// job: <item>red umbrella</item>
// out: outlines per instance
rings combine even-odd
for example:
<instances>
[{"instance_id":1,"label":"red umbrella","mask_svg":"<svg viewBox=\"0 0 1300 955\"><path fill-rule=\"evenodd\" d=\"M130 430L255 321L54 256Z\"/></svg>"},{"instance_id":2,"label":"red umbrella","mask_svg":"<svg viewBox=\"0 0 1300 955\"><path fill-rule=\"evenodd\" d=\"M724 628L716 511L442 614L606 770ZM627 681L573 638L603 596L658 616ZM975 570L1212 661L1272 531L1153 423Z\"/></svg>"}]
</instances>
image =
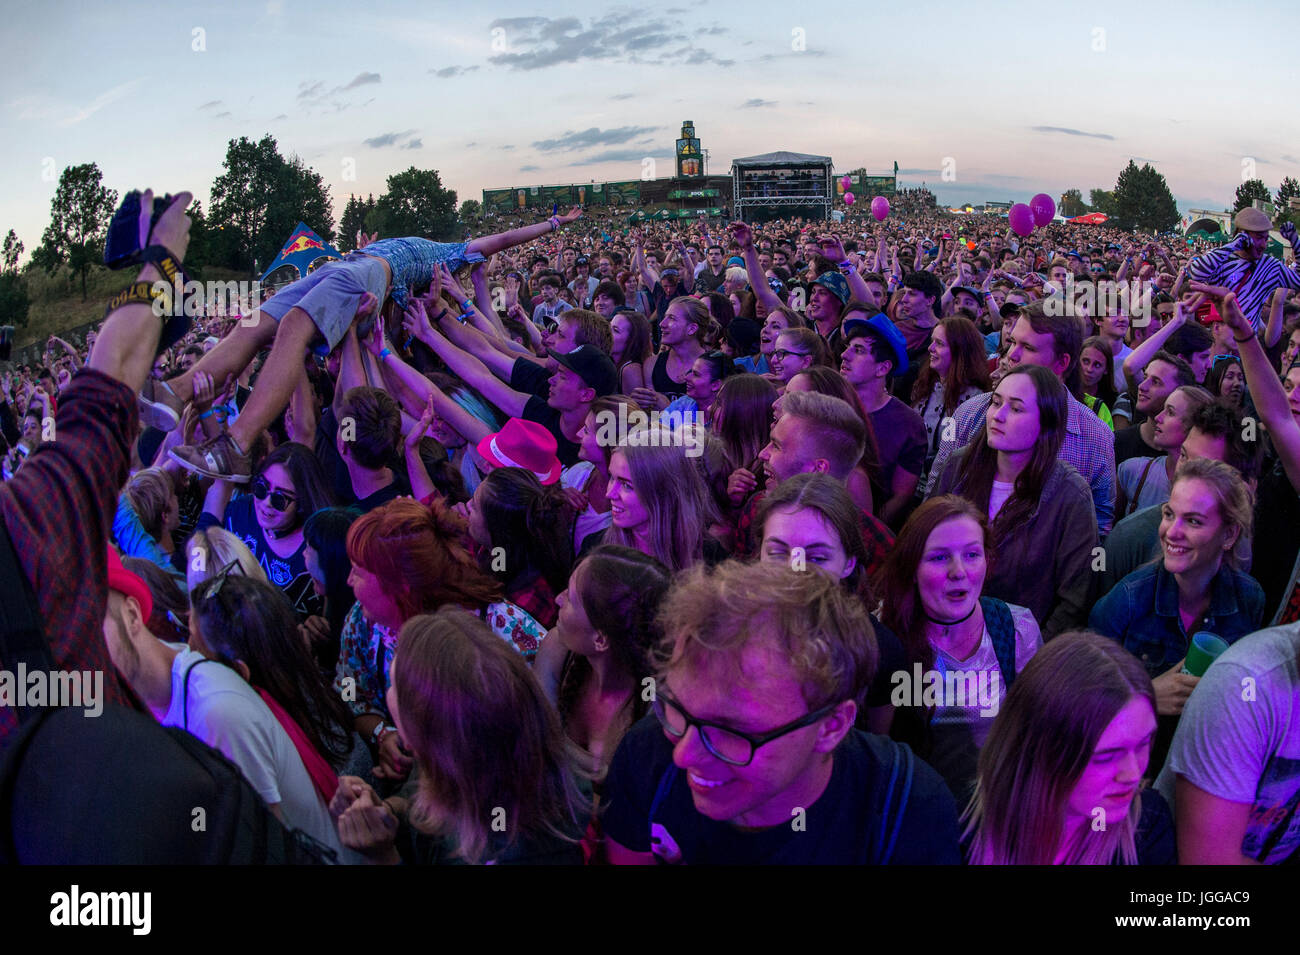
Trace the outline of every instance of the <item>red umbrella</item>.
<instances>
[{"instance_id":1,"label":"red umbrella","mask_svg":"<svg viewBox=\"0 0 1300 955\"><path fill-rule=\"evenodd\" d=\"M1069 223L1099 225L1108 221L1108 216L1098 212L1075 217L1067 220Z\"/></svg>"}]
</instances>

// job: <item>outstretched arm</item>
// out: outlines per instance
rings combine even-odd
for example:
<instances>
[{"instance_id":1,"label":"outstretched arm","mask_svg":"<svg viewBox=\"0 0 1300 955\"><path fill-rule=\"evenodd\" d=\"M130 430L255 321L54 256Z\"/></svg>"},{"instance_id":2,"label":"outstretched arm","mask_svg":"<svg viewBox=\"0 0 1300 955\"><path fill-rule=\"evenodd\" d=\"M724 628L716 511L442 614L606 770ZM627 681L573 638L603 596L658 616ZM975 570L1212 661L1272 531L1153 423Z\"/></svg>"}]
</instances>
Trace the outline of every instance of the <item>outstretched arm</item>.
<instances>
[{"instance_id":1,"label":"outstretched arm","mask_svg":"<svg viewBox=\"0 0 1300 955\"><path fill-rule=\"evenodd\" d=\"M485 258L505 249L522 244L545 234L556 231L562 226L577 220L582 214L581 206L574 206L567 214L554 216L544 222L471 240L467 248L468 252L482 254Z\"/></svg>"},{"instance_id":2,"label":"outstretched arm","mask_svg":"<svg viewBox=\"0 0 1300 955\"><path fill-rule=\"evenodd\" d=\"M412 301L408 316L414 311L416 315L411 330L445 362L454 374L509 416L516 417L521 416L529 396L512 389L495 375L481 360L458 347L429 322L427 316L420 322L419 317L424 311L423 303L418 299ZM443 321L456 321L448 316Z\"/></svg>"},{"instance_id":3,"label":"outstretched arm","mask_svg":"<svg viewBox=\"0 0 1300 955\"><path fill-rule=\"evenodd\" d=\"M757 298L769 311L779 307L783 304L780 299L768 284L759 261L752 230L749 225L743 222L734 222L729 227L742 252L751 286Z\"/></svg>"}]
</instances>

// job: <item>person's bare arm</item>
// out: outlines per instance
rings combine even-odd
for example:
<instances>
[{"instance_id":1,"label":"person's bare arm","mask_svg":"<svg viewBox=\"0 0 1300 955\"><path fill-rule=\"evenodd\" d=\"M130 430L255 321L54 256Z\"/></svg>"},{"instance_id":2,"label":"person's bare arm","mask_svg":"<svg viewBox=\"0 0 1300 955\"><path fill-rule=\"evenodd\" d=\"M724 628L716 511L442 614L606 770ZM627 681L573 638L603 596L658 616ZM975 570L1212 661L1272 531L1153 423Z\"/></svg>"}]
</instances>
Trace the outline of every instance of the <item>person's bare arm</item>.
<instances>
[{"instance_id":1,"label":"person's bare arm","mask_svg":"<svg viewBox=\"0 0 1300 955\"><path fill-rule=\"evenodd\" d=\"M427 345L447 364L451 371L507 415L514 417L521 417L529 396L514 390L499 378L477 357L457 347L439 329L449 321L456 321L448 315L438 328L429 323L427 317L415 333ZM412 304L412 308L423 312L423 303L416 299Z\"/></svg>"},{"instance_id":2,"label":"person's bare arm","mask_svg":"<svg viewBox=\"0 0 1300 955\"><path fill-rule=\"evenodd\" d=\"M1175 782L1176 824L1178 860L1181 865L1254 865L1259 863L1240 852L1252 810L1251 804L1231 802L1204 791L1179 774Z\"/></svg>"},{"instance_id":3,"label":"person's bare arm","mask_svg":"<svg viewBox=\"0 0 1300 955\"><path fill-rule=\"evenodd\" d=\"M1270 304L1270 312L1264 335L1264 347L1271 348L1276 346L1280 339L1283 328L1283 319L1284 307L1287 296L1287 289L1279 286L1275 291Z\"/></svg>"},{"instance_id":4,"label":"person's bare arm","mask_svg":"<svg viewBox=\"0 0 1300 955\"><path fill-rule=\"evenodd\" d=\"M1293 487L1300 490L1300 429L1290 411L1288 397L1265 352L1262 344L1236 302L1236 296L1231 292L1221 299L1220 311L1228 325L1238 346L1248 389L1263 424L1267 428L1275 450Z\"/></svg>"},{"instance_id":5,"label":"person's bare arm","mask_svg":"<svg viewBox=\"0 0 1300 955\"><path fill-rule=\"evenodd\" d=\"M1188 320L1188 316L1192 314L1197 303L1193 301L1191 310L1185 310L1181 301L1176 301L1174 316L1157 331L1142 342L1123 360L1122 369L1126 379L1133 388L1142 382L1146 365L1156 353L1161 350L1174 332Z\"/></svg>"},{"instance_id":6,"label":"person's bare arm","mask_svg":"<svg viewBox=\"0 0 1300 955\"><path fill-rule=\"evenodd\" d=\"M756 247L753 238L753 231L748 224L740 222L730 224L729 229L741 249L751 287L759 301L770 310L777 308L783 304L778 296L769 286L760 264Z\"/></svg>"}]
</instances>

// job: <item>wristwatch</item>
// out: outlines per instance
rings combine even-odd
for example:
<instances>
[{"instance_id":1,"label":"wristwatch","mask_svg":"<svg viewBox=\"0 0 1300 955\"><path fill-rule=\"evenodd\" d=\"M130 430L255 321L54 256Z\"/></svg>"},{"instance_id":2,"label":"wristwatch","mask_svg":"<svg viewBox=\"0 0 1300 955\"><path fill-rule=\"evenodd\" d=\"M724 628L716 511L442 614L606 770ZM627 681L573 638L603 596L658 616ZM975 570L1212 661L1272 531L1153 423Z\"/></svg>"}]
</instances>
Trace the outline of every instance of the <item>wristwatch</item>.
<instances>
[{"instance_id":1,"label":"wristwatch","mask_svg":"<svg viewBox=\"0 0 1300 955\"><path fill-rule=\"evenodd\" d=\"M377 748L380 744L385 733L389 731L395 732L396 728L381 721L370 734L370 743Z\"/></svg>"}]
</instances>

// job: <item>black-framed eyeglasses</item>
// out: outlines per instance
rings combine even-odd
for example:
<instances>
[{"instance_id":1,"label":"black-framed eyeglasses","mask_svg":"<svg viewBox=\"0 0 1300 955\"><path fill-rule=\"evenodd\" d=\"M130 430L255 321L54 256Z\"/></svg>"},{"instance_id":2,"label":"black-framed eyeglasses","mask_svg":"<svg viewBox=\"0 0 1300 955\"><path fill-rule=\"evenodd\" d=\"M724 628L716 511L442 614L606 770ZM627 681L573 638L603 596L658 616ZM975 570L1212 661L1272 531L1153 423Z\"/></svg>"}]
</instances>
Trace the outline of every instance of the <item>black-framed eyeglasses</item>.
<instances>
[{"instance_id":1,"label":"black-framed eyeglasses","mask_svg":"<svg viewBox=\"0 0 1300 955\"><path fill-rule=\"evenodd\" d=\"M829 715L839 704L830 703L796 720L763 734L748 734L717 723L698 719L689 714L679 703L661 690L656 693L652 708L668 736L674 739L682 739L690 727L695 727L706 750L721 761L736 766L746 766L751 763L757 748L795 731L813 724Z\"/></svg>"},{"instance_id":2,"label":"black-framed eyeglasses","mask_svg":"<svg viewBox=\"0 0 1300 955\"><path fill-rule=\"evenodd\" d=\"M783 361L790 357L810 357L809 353L796 352L780 349L772 352L772 358L776 360Z\"/></svg>"},{"instance_id":3,"label":"black-framed eyeglasses","mask_svg":"<svg viewBox=\"0 0 1300 955\"><path fill-rule=\"evenodd\" d=\"M255 499L261 501L269 499L270 506L277 511L284 513L296 502L296 498L293 494L277 489L273 489L264 477L259 477L253 483L251 491Z\"/></svg>"}]
</instances>

